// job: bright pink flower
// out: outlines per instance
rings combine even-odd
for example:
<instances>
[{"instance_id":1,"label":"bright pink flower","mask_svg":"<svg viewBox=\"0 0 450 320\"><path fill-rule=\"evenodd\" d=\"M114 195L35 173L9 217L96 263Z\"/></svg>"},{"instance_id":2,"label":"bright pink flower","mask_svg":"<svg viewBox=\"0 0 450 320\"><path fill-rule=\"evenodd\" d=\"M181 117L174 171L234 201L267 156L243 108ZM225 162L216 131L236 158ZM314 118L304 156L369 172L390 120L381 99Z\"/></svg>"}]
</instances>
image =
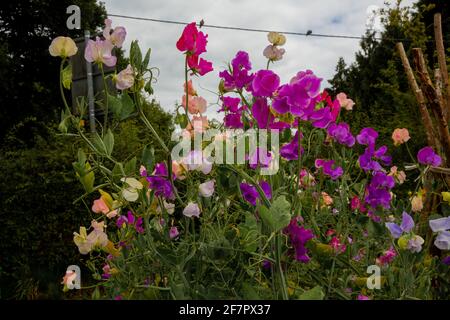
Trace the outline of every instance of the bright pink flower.
<instances>
[{"instance_id":1,"label":"bright pink flower","mask_svg":"<svg viewBox=\"0 0 450 320\"><path fill-rule=\"evenodd\" d=\"M192 55L187 58L189 68L191 69L193 73L197 73L201 76L206 75L204 74L208 73L213 70L212 63L201 58L200 59L198 55Z\"/></svg>"},{"instance_id":2,"label":"bright pink flower","mask_svg":"<svg viewBox=\"0 0 450 320\"><path fill-rule=\"evenodd\" d=\"M393 261L393 260L397 255L396 251L395 251L394 247L391 247L389 250L385 251L383 255L379 256L376 260L376 264L379 265L383 266L387 265Z\"/></svg>"},{"instance_id":3,"label":"bright pink flower","mask_svg":"<svg viewBox=\"0 0 450 320\"><path fill-rule=\"evenodd\" d=\"M338 254L343 253L346 249L346 245L342 243L338 237L334 236L330 241L330 245L334 250L336 254Z\"/></svg>"},{"instance_id":4,"label":"bright pink flower","mask_svg":"<svg viewBox=\"0 0 450 320\"><path fill-rule=\"evenodd\" d=\"M185 27L181 36L176 44L177 49L183 52L186 52L188 56L197 55L197 56L202 53L206 52L207 36L203 32L199 32L194 21Z\"/></svg>"},{"instance_id":5,"label":"bright pink flower","mask_svg":"<svg viewBox=\"0 0 450 320\"><path fill-rule=\"evenodd\" d=\"M111 41L107 40L101 40L97 36L96 41L89 40L85 50L85 59L89 62L94 62L99 64L103 63L107 66L112 67L116 65L117 59L112 53L113 45Z\"/></svg>"}]
</instances>

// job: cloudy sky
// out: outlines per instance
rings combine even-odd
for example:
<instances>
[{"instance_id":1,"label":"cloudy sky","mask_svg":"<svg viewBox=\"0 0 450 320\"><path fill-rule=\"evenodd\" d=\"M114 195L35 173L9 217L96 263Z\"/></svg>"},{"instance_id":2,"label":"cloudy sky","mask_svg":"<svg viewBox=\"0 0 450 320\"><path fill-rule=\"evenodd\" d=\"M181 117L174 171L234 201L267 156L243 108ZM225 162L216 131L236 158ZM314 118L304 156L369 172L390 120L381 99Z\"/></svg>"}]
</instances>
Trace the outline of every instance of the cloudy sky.
<instances>
[{"instance_id":1,"label":"cloudy sky","mask_svg":"<svg viewBox=\"0 0 450 320\"><path fill-rule=\"evenodd\" d=\"M282 31L305 32L311 29L313 33L360 36L365 33L368 7L372 5L383 7L384 0L257 0L137 0L104 0L107 13L159 19L191 22L203 19L206 24ZM175 111L175 102L180 102L183 91L182 85L184 80L184 62L182 54L176 50L175 44L182 32L184 26L146 21L131 20L112 16L113 26L126 26L128 34L124 48L129 48L130 40L137 39L143 49L152 48L151 65L160 68L159 80L154 86L156 98L167 111ZM359 41L352 39L323 38L289 35L285 47L286 53L282 61L276 63L271 68L280 75L282 82L286 82L300 70L310 69L325 80L332 78L338 58L343 56L347 63L354 61L354 54L359 48ZM267 34L263 33L203 28L208 35L207 53L202 56L213 63L214 71L203 77L194 79L194 84L199 94L205 97L210 104L207 115L214 118L217 114L217 97L209 91L216 91L219 79L218 74L234 56L237 51L243 50L249 53L254 69L265 68L266 61L261 51L268 45ZM405 0L405 5L412 4L414 0Z\"/></svg>"}]
</instances>

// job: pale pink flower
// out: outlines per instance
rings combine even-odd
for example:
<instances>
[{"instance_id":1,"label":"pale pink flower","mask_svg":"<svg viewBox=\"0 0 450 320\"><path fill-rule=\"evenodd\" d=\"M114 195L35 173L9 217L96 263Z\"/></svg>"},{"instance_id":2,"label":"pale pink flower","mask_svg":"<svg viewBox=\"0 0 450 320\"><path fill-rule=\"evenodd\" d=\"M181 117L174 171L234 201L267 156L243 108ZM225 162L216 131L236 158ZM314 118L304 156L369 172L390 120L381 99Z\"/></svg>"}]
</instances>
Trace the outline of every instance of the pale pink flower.
<instances>
[{"instance_id":1,"label":"pale pink flower","mask_svg":"<svg viewBox=\"0 0 450 320\"><path fill-rule=\"evenodd\" d=\"M112 67L116 65L117 59L112 53L113 45L111 41L107 40L101 40L97 37L95 41L89 40L85 50L85 59L89 62L94 62L99 64L102 63L107 66Z\"/></svg>"},{"instance_id":2,"label":"pale pink flower","mask_svg":"<svg viewBox=\"0 0 450 320\"><path fill-rule=\"evenodd\" d=\"M213 195L215 188L214 189L215 184L215 180L209 180L199 185L199 194L204 197L210 197Z\"/></svg>"},{"instance_id":3,"label":"pale pink flower","mask_svg":"<svg viewBox=\"0 0 450 320\"><path fill-rule=\"evenodd\" d=\"M105 39L105 40L109 40L112 44L118 48L121 48L125 39L127 33L125 28L120 26L115 28L114 29L111 34L112 26L111 28L112 21L109 19L105 19L105 27L103 31L103 35Z\"/></svg>"},{"instance_id":4,"label":"pale pink flower","mask_svg":"<svg viewBox=\"0 0 450 320\"><path fill-rule=\"evenodd\" d=\"M348 111L352 110L355 103L354 102L352 99L347 98L347 95L344 93L342 92L337 94L336 98L339 102L341 106L342 107Z\"/></svg>"},{"instance_id":5,"label":"pale pink flower","mask_svg":"<svg viewBox=\"0 0 450 320\"><path fill-rule=\"evenodd\" d=\"M134 71L131 65L129 63L127 67L127 68L119 72L115 78L116 84L116 88L120 90L124 90L132 87L134 83Z\"/></svg>"},{"instance_id":6,"label":"pale pink flower","mask_svg":"<svg viewBox=\"0 0 450 320\"><path fill-rule=\"evenodd\" d=\"M188 95L192 96L196 96L197 94L197 93L193 86L192 80L189 80L188 83L188 89L187 91ZM183 92L186 93L186 83L183 84L183 90L184 88Z\"/></svg>"},{"instance_id":7,"label":"pale pink flower","mask_svg":"<svg viewBox=\"0 0 450 320\"><path fill-rule=\"evenodd\" d=\"M105 214L108 218L112 218L116 216L118 214L117 210L111 210L111 208L109 208L103 197L99 197L101 198L94 200L93 206L92 207L92 211L96 213L100 213Z\"/></svg>"},{"instance_id":8,"label":"pale pink flower","mask_svg":"<svg viewBox=\"0 0 450 320\"><path fill-rule=\"evenodd\" d=\"M268 60L273 61L277 61L281 60L285 52L285 49L279 48L277 46L271 45L269 45L264 49L263 54Z\"/></svg>"},{"instance_id":9,"label":"pale pink flower","mask_svg":"<svg viewBox=\"0 0 450 320\"><path fill-rule=\"evenodd\" d=\"M399 184L403 184L406 180L406 173L403 171L398 171L398 170L397 166L392 166L390 170L389 176L393 176L395 179Z\"/></svg>"},{"instance_id":10,"label":"pale pink flower","mask_svg":"<svg viewBox=\"0 0 450 320\"><path fill-rule=\"evenodd\" d=\"M189 202L187 206L184 208L183 213L185 216L190 217L199 217L199 216L201 212L199 207L198 204L191 202Z\"/></svg>"},{"instance_id":11,"label":"pale pink flower","mask_svg":"<svg viewBox=\"0 0 450 320\"><path fill-rule=\"evenodd\" d=\"M409 131L405 128L397 128L393 131L392 136L392 138L395 146L397 146L406 142L410 139Z\"/></svg>"},{"instance_id":12,"label":"pale pink flower","mask_svg":"<svg viewBox=\"0 0 450 320\"><path fill-rule=\"evenodd\" d=\"M184 174L185 173L187 169L184 164L175 160L173 160L172 163L172 169L173 175L174 173L177 178L177 179L182 180L186 178Z\"/></svg>"},{"instance_id":13,"label":"pale pink flower","mask_svg":"<svg viewBox=\"0 0 450 320\"><path fill-rule=\"evenodd\" d=\"M193 116L193 117L190 124L189 122L186 128L186 129L191 132L194 131L194 133L202 133L206 131L206 128L207 130L209 126L208 121L206 116Z\"/></svg>"},{"instance_id":14,"label":"pale pink flower","mask_svg":"<svg viewBox=\"0 0 450 320\"><path fill-rule=\"evenodd\" d=\"M188 112L191 114L203 113L206 111L207 105L207 101L202 97L189 95L188 98ZM187 96L183 95L182 100L182 105L185 109L186 107L186 97Z\"/></svg>"}]
</instances>

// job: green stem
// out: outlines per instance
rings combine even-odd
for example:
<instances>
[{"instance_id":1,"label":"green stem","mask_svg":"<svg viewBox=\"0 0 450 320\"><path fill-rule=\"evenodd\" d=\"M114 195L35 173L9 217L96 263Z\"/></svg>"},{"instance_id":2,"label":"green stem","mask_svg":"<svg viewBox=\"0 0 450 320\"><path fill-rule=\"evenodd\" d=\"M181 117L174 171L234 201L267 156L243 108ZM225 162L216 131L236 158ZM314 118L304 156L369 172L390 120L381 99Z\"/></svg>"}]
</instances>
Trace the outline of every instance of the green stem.
<instances>
[{"instance_id":1,"label":"green stem","mask_svg":"<svg viewBox=\"0 0 450 320\"><path fill-rule=\"evenodd\" d=\"M60 65L60 79L59 84L60 92L64 105L66 108L66 109L70 111L70 109L67 102L64 92L62 77L63 69L64 64L66 60L66 58L63 58Z\"/></svg>"},{"instance_id":2,"label":"green stem","mask_svg":"<svg viewBox=\"0 0 450 320\"><path fill-rule=\"evenodd\" d=\"M105 95L104 99L105 103L105 107L104 124L104 128L105 132L106 132L109 109L108 98L109 93L108 92L107 85L104 72L103 64L100 64L99 63L102 76L104 88L104 93Z\"/></svg>"},{"instance_id":3,"label":"green stem","mask_svg":"<svg viewBox=\"0 0 450 320\"><path fill-rule=\"evenodd\" d=\"M275 238L275 249L276 261L278 272L278 273L280 280L280 284L283 300L289 300L288 292L284 275L281 262L281 244L280 239L281 235L279 233Z\"/></svg>"},{"instance_id":4,"label":"green stem","mask_svg":"<svg viewBox=\"0 0 450 320\"><path fill-rule=\"evenodd\" d=\"M192 129L194 129L189 116L188 113L188 102L189 98L188 91L188 58L186 54L185 63L185 111L186 117Z\"/></svg>"}]
</instances>

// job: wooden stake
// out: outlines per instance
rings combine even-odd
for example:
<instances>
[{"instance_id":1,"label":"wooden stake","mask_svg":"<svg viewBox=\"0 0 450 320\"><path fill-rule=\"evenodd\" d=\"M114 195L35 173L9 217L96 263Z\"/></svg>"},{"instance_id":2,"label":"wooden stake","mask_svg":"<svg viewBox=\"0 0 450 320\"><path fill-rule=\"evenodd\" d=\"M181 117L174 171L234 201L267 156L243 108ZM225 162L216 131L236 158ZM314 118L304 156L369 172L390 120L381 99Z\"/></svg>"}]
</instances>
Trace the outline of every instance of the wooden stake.
<instances>
[{"instance_id":1,"label":"wooden stake","mask_svg":"<svg viewBox=\"0 0 450 320\"><path fill-rule=\"evenodd\" d=\"M403 45L400 41L396 46L406 73L409 85L414 94L419 105L419 109L425 129L428 144L433 147L437 150L438 145L435 136L433 132L433 126L431 118L429 114L426 106L425 99L421 90L418 86L404 49Z\"/></svg>"},{"instance_id":2,"label":"wooden stake","mask_svg":"<svg viewBox=\"0 0 450 320\"><path fill-rule=\"evenodd\" d=\"M450 121L450 109L449 111L450 105L450 88L449 77L446 63L445 50L442 33L441 14L437 12L434 16L434 29L436 46L438 62L442 77L443 85L444 89L445 88L447 100L446 103L446 109L445 114L447 114L447 121Z\"/></svg>"}]
</instances>

